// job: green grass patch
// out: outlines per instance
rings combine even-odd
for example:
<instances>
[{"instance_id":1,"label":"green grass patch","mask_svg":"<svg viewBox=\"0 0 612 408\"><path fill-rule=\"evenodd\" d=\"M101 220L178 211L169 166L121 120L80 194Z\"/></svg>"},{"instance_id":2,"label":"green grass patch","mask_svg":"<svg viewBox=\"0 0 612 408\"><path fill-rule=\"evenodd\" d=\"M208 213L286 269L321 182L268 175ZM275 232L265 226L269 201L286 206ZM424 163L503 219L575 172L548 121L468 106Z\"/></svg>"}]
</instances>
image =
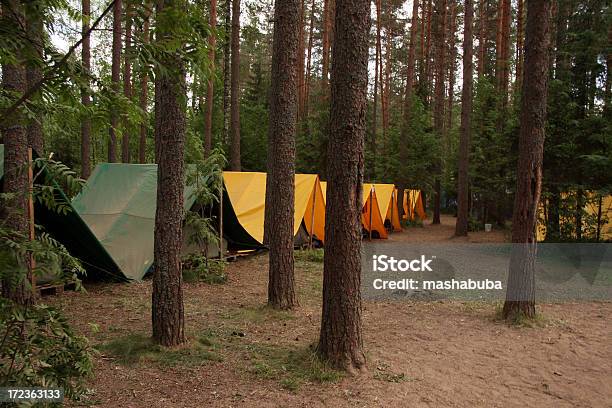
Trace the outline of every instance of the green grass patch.
<instances>
[{"instance_id":1,"label":"green grass patch","mask_svg":"<svg viewBox=\"0 0 612 408\"><path fill-rule=\"evenodd\" d=\"M227 320L242 322L261 323L271 320L279 320L277 321L291 320L295 318L291 311L282 310L278 310L268 306L269 305L259 305L261 306L249 307L245 307L228 310L221 313L220 317Z\"/></svg>"},{"instance_id":2,"label":"green grass patch","mask_svg":"<svg viewBox=\"0 0 612 408\"><path fill-rule=\"evenodd\" d=\"M100 350L115 357L120 364L127 365L131 365L151 363L167 367L179 366L190 367L200 366L212 361L222 361L222 357L215 351L216 345L213 340L213 335L206 333L194 341L176 348L168 348L155 344L152 339L141 334L132 334L122 337L113 340L100 346Z\"/></svg>"},{"instance_id":3,"label":"green grass patch","mask_svg":"<svg viewBox=\"0 0 612 408\"><path fill-rule=\"evenodd\" d=\"M298 250L294 251L294 256L296 261L306 262L323 263L324 259L324 251L321 247L321 249L314 249Z\"/></svg>"},{"instance_id":4,"label":"green grass patch","mask_svg":"<svg viewBox=\"0 0 612 408\"><path fill-rule=\"evenodd\" d=\"M536 312L536 315L534 317L530 317L526 316L523 312L520 312L508 319L503 318L503 303L499 302L495 308L494 320L499 322L503 322L509 325L524 328L540 328L549 326L550 320L542 314Z\"/></svg>"},{"instance_id":5,"label":"green grass patch","mask_svg":"<svg viewBox=\"0 0 612 408\"><path fill-rule=\"evenodd\" d=\"M277 379L282 387L291 391L297 391L303 383L322 383L335 382L341 379L343 375L341 372L333 369L326 363L320 360L316 354L309 348L296 350L272 345L254 344L250 344L245 347L251 364L249 371L257 377L270 380Z\"/></svg>"}]
</instances>

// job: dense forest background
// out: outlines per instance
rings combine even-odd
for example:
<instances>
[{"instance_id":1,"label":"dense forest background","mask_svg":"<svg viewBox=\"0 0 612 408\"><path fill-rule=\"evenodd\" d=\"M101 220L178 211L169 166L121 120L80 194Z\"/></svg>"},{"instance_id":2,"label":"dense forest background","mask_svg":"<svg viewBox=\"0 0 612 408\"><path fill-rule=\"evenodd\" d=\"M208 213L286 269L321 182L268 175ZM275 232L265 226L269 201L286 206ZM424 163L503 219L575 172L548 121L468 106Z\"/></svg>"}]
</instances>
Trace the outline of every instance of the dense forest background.
<instances>
[{"instance_id":1,"label":"dense forest background","mask_svg":"<svg viewBox=\"0 0 612 408\"><path fill-rule=\"evenodd\" d=\"M376 1L372 11L370 49L365 177L368 181L389 182L422 190L431 198L440 180L441 207L453 207L457 188L458 146L461 106L464 4L456 0ZM154 162L154 97L153 86L156 50L150 43L155 31L151 4L124 0L120 9L108 14L92 32L89 54L75 52L52 80L45 83L41 97L29 103L29 113L42 127L45 150L86 176L96 163L108 161ZM190 42L187 75L187 120L186 163L203 157L208 143L227 152L231 169L266 172L268 119L273 29L273 2L268 0L212 1L188 1L184 42ZM606 0L557 0L553 4L552 46L544 168L544 200L554 203L555 211L546 214L547 221L573 213L598 192L606 196L612 189L612 130L610 92L612 14ZM515 183L526 7L523 0L481 0L474 2L474 76L469 176L470 216L481 221L502 224L510 217ZM326 175L329 98L330 53L334 43L333 22L334 0L302 0L299 29L297 171ZM101 1L52 0L32 3L27 15L40 21L37 63L43 72L56 63L66 50L82 37L83 29L101 14L108 4ZM582 226L573 224L568 232L554 226L549 234L582 235ZM232 52L239 63L238 76L231 75ZM92 17L82 19L85 3ZM232 43L231 33L239 34L239 42ZM108 139L116 140L111 155Z\"/></svg>"}]
</instances>

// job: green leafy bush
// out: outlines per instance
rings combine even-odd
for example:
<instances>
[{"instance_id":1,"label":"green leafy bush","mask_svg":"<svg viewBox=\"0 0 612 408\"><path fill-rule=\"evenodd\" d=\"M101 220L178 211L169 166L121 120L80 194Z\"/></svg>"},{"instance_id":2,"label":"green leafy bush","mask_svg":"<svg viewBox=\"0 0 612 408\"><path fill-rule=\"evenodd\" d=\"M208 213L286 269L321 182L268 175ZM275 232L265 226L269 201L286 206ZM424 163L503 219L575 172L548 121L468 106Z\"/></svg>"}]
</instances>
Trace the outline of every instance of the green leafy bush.
<instances>
[{"instance_id":1,"label":"green leafy bush","mask_svg":"<svg viewBox=\"0 0 612 408\"><path fill-rule=\"evenodd\" d=\"M93 352L86 338L75 333L60 312L46 305L39 305L27 307L20 306L7 299L0 299L0 364L0 386L39 387L60 387L64 389L65 396L72 399L77 399L85 393L85 379L93 373Z\"/></svg>"},{"instance_id":2,"label":"green leafy bush","mask_svg":"<svg viewBox=\"0 0 612 408\"><path fill-rule=\"evenodd\" d=\"M225 273L226 261L208 259L204 255L196 254L190 254L183 258L183 279L187 282L195 282L199 281L211 284L224 284L227 280L227 274Z\"/></svg>"}]
</instances>

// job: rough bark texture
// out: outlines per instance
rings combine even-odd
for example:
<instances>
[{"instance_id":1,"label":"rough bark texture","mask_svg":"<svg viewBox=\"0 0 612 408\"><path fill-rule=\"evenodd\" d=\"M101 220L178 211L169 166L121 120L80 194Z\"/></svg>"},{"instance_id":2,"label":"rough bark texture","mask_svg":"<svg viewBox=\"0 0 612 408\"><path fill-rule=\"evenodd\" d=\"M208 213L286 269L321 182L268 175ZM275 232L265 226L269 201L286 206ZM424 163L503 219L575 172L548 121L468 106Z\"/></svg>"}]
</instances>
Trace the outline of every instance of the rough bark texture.
<instances>
[{"instance_id":1,"label":"rough bark texture","mask_svg":"<svg viewBox=\"0 0 612 408\"><path fill-rule=\"evenodd\" d=\"M519 149L516 195L514 206L512 229L512 241L515 245L511 257L506 298L503 310L504 318L513 318L522 314L532 318L535 314L535 284L534 280L536 243L535 230L537 218L537 210L541 191L543 151L545 135L546 107L549 63L550 24L551 0L527 2L527 14L525 56L525 73L523 85L520 118Z\"/></svg>"},{"instance_id":2,"label":"rough bark texture","mask_svg":"<svg viewBox=\"0 0 612 408\"><path fill-rule=\"evenodd\" d=\"M458 169L458 207L455 236L467 236L468 230L469 190L468 174L469 164L469 147L471 135L471 122L473 89L473 64L472 60L473 48L473 4L472 0L465 0L464 11L465 15L464 20L463 61L463 72L462 105L459 148Z\"/></svg>"},{"instance_id":3,"label":"rough bark texture","mask_svg":"<svg viewBox=\"0 0 612 408\"><path fill-rule=\"evenodd\" d=\"M214 101L214 78L212 75L207 82L207 93L205 109L204 149L207 156L210 152L212 147L212 124ZM215 33L217 18L217 0L210 0L210 15L209 22L210 26L213 30L211 33L209 40L209 58L211 66L211 72L214 72L215 68L216 33Z\"/></svg>"},{"instance_id":4,"label":"rough bark texture","mask_svg":"<svg viewBox=\"0 0 612 408\"><path fill-rule=\"evenodd\" d=\"M148 119L145 118L139 129L139 163L144 164L146 161L146 150L148 126ZM148 102L148 75L146 70L143 70L141 74L140 83L140 88L139 103L140 107L145 114L147 114ZM148 44L150 37L149 31L151 10L152 5L148 2L146 4L147 9L145 13L145 19L143 24L142 39L143 43Z\"/></svg>"},{"instance_id":5,"label":"rough bark texture","mask_svg":"<svg viewBox=\"0 0 612 408\"><path fill-rule=\"evenodd\" d=\"M30 45L28 52L28 63L26 69L27 87L29 88L33 86L41 80L43 76L42 68L43 64L43 53L44 33L43 22L44 4L40 1L31 1L26 3L26 18L27 34ZM34 118L28 122L27 131L28 146L38 153L42 155L44 148L44 142L42 120L42 115L37 113ZM41 103L41 92L36 92L30 99L34 102Z\"/></svg>"},{"instance_id":6,"label":"rough bark texture","mask_svg":"<svg viewBox=\"0 0 612 408\"><path fill-rule=\"evenodd\" d=\"M435 10L433 17L433 21L436 31L435 85L434 92L434 129L441 143L444 143L445 137L444 127L445 73L445 56L446 18L447 0L437 0ZM441 184L440 180L442 173L442 163L440 157L436 164L434 188L434 207L432 224L440 224L440 206Z\"/></svg>"},{"instance_id":7,"label":"rough bark texture","mask_svg":"<svg viewBox=\"0 0 612 408\"><path fill-rule=\"evenodd\" d=\"M122 7L122 0L115 0L113 8L113 29L112 52L111 74L112 90L115 94L119 94L121 69L121 29ZM116 130L118 126L119 119L119 115L113 103L111 107L110 118L109 138L108 145L108 162L116 162L116 145L117 143Z\"/></svg>"},{"instance_id":8,"label":"rough bark texture","mask_svg":"<svg viewBox=\"0 0 612 408\"><path fill-rule=\"evenodd\" d=\"M18 110L3 122L2 132L4 147L4 176L3 193L15 194L13 198L4 202L5 227L26 236L29 234L28 204L28 195L29 187L27 167L28 163L28 142L23 114ZM16 60L11 64L2 64L2 86L5 92L11 93L17 97L24 93L27 87L26 70L24 63L24 56L21 49L6 50L16 56ZM2 296L23 305L31 304L34 300L33 293L25 282L23 277L12 276L2 280ZM21 2L17 0L8 0L2 3L2 26L8 31L19 32L25 25L24 11ZM28 261L22 258L23 266Z\"/></svg>"},{"instance_id":9,"label":"rough bark texture","mask_svg":"<svg viewBox=\"0 0 612 408\"><path fill-rule=\"evenodd\" d=\"M451 0L449 28L449 45L450 47L448 69L449 80L446 119L446 125L447 133L451 131L453 120L454 90L455 82L455 74L457 54L456 37L455 38L456 31L457 9L457 0ZM450 153L450 137L447 137L447 152Z\"/></svg>"},{"instance_id":10,"label":"rough bark texture","mask_svg":"<svg viewBox=\"0 0 612 408\"><path fill-rule=\"evenodd\" d=\"M230 145L230 169L233 171L241 171L240 134L240 108L239 104L240 94L240 6L240 0L233 0L232 5L232 19L231 42L231 103L230 136L231 140Z\"/></svg>"},{"instance_id":11,"label":"rough bark texture","mask_svg":"<svg viewBox=\"0 0 612 408\"><path fill-rule=\"evenodd\" d=\"M224 29L225 35L223 57L223 139L227 144L229 141L229 122L230 116L229 112L230 108L230 62L231 30L231 6L232 0L225 0L224 21Z\"/></svg>"},{"instance_id":12,"label":"rough bark texture","mask_svg":"<svg viewBox=\"0 0 612 408\"><path fill-rule=\"evenodd\" d=\"M298 106L297 111L297 118L298 122L302 120L303 116L304 108L305 80L305 72L304 57L306 45L305 44L305 0L301 0L298 26L295 29L299 32L298 43L298 51L297 53L298 57L295 68L297 71Z\"/></svg>"},{"instance_id":13,"label":"rough bark texture","mask_svg":"<svg viewBox=\"0 0 612 408\"><path fill-rule=\"evenodd\" d=\"M126 20L125 25L125 46L123 72L123 89L124 95L127 99L131 99L132 95L132 83L131 60L132 34L132 14L133 6L130 0L125 0L125 16ZM122 163L130 163L130 133L129 122L126 115L123 119L122 138Z\"/></svg>"},{"instance_id":14,"label":"rough bark texture","mask_svg":"<svg viewBox=\"0 0 612 408\"><path fill-rule=\"evenodd\" d=\"M165 346L175 346L185 342L181 255L183 211L184 151L186 125L186 100L185 69L180 59L169 56L162 62L168 71L163 75L159 71L156 76L156 101L159 105L155 111L164 113L156 118L156 160L158 164L158 179L154 242L154 265L152 299L152 317L153 337L156 342ZM157 14L161 13L169 7L180 7L180 1L164 0L157 0ZM169 28L162 25L157 28L157 40L162 41L167 38Z\"/></svg>"},{"instance_id":15,"label":"rough bark texture","mask_svg":"<svg viewBox=\"0 0 612 408\"><path fill-rule=\"evenodd\" d=\"M523 63L524 31L523 23L524 19L524 0L518 0L517 12L516 47L516 72L515 89L520 90L523 74Z\"/></svg>"},{"instance_id":16,"label":"rough bark texture","mask_svg":"<svg viewBox=\"0 0 612 408\"><path fill-rule=\"evenodd\" d=\"M331 112L329 146L329 156L335 159L328 161L327 220L325 231L327 237L324 262L323 303L320 338L317 349L320 356L336 367L352 372L365 369L365 356L363 350L360 285L361 277L361 229L360 220L364 157L363 152L366 125L367 89L368 37L370 25L370 4L368 0L338 0L335 22L336 34L333 50L333 59L331 85Z\"/></svg>"},{"instance_id":17,"label":"rough bark texture","mask_svg":"<svg viewBox=\"0 0 612 408\"><path fill-rule=\"evenodd\" d=\"M91 106L91 97L89 93L91 64L91 56L90 35L85 33L89 32L90 17L91 13L90 6L90 0L82 0L82 12L83 16L82 29L83 42L82 47L82 63L84 86L81 90L81 103L87 108ZM81 125L81 175L83 179L87 179L91 173L90 151L91 137L91 120L88 114L82 118Z\"/></svg>"},{"instance_id":18,"label":"rough bark texture","mask_svg":"<svg viewBox=\"0 0 612 408\"><path fill-rule=\"evenodd\" d=\"M326 89L327 85L329 69L329 61L330 39L330 34L332 22L331 13L331 0L324 0L323 10L323 14L322 43L322 83L323 89Z\"/></svg>"},{"instance_id":19,"label":"rough bark texture","mask_svg":"<svg viewBox=\"0 0 612 408\"><path fill-rule=\"evenodd\" d=\"M304 124L307 135L309 132L309 126L308 122L309 110L310 90L311 68L312 62L313 36L315 20L315 0L312 0L311 6L308 45L306 68L305 77L304 104Z\"/></svg>"},{"instance_id":20,"label":"rough bark texture","mask_svg":"<svg viewBox=\"0 0 612 408\"><path fill-rule=\"evenodd\" d=\"M266 187L265 226L269 249L269 266L268 305L280 309L292 309L297 303L294 285L294 268L293 245L294 213L295 141L297 114L297 74L296 65L304 63L298 52L300 37L298 33L301 24L300 11L302 0L276 1L275 7L270 98L270 122L268 132L268 173Z\"/></svg>"},{"instance_id":21,"label":"rough bark texture","mask_svg":"<svg viewBox=\"0 0 612 408\"><path fill-rule=\"evenodd\" d=\"M485 44L486 38L486 3L485 5L486 0L479 0L479 24L478 53L477 74L479 78L484 75L485 57L485 52L486 48Z\"/></svg>"}]
</instances>

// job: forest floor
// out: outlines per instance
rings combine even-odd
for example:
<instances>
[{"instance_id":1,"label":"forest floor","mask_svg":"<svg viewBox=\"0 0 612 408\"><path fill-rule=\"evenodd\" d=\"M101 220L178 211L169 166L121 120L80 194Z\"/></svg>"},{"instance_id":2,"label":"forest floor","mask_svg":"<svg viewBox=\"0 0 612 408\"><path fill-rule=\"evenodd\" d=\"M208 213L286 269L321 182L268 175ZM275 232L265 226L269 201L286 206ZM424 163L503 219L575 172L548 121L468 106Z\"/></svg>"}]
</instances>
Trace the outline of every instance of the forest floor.
<instances>
[{"instance_id":1,"label":"forest floor","mask_svg":"<svg viewBox=\"0 0 612 408\"><path fill-rule=\"evenodd\" d=\"M184 285L186 332L190 343L176 350L165 350L150 344L151 280L132 284L89 284L87 293L68 293L46 301L63 308L77 329L88 337L99 353L95 358L95 376L90 382L91 392L84 402L88 405L107 407L306 407L319 406L348 407L612 407L612 303L581 303L540 305L541 317L532 325L510 326L495 319L498 305L490 303L447 301L364 302L363 319L368 372L357 377L347 377L326 367L313 358L312 347L317 339L320 321L322 270L321 260L302 252L296 254L296 281L300 307L291 312L274 311L266 307L268 255L262 254L231 263L227 268L228 282L221 285L190 283ZM392 235L392 240L443 241L451 239L454 220L444 216L442 226L423 226ZM472 234L470 241L475 240L505 240L504 232Z\"/></svg>"}]
</instances>

